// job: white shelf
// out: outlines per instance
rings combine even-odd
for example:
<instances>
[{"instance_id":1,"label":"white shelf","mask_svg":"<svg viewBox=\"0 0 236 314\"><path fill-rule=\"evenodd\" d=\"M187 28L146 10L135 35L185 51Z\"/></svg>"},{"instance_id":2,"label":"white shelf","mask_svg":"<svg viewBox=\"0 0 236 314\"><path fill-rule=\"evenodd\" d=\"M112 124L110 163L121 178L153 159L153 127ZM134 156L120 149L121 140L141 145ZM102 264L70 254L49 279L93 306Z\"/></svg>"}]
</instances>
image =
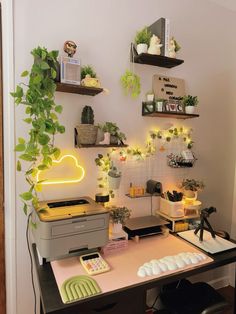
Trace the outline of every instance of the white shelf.
<instances>
[{"instance_id":1,"label":"white shelf","mask_svg":"<svg viewBox=\"0 0 236 314\"><path fill-rule=\"evenodd\" d=\"M180 217L171 217L159 211L157 211L157 214L160 215L160 216L168 221L172 222L171 232L175 232L175 222L177 222L183 220L198 219L200 217L199 214L191 215L187 215Z\"/></svg>"}]
</instances>

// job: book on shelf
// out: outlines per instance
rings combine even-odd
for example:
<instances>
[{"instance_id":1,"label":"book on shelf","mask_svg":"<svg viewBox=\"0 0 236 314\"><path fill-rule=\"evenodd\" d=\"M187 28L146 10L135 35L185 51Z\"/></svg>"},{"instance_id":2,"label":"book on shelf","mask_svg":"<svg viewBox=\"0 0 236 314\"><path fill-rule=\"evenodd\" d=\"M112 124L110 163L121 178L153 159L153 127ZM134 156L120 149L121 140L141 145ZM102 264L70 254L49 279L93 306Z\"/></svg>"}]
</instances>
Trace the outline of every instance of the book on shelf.
<instances>
[{"instance_id":1,"label":"book on shelf","mask_svg":"<svg viewBox=\"0 0 236 314\"><path fill-rule=\"evenodd\" d=\"M165 18L162 17L148 27L152 34L154 34L160 38L162 46L161 49L161 55L164 56L169 56L169 51L170 33L170 23L169 19Z\"/></svg>"}]
</instances>

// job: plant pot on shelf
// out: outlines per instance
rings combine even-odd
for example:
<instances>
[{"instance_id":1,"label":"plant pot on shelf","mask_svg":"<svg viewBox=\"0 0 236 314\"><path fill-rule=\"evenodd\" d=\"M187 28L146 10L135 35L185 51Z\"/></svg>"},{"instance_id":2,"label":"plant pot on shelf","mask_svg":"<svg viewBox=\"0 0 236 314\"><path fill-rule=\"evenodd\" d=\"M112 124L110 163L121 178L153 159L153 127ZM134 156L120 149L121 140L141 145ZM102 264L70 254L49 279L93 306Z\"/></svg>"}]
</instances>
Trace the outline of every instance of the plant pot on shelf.
<instances>
[{"instance_id":1,"label":"plant pot on shelf","mask_svg":"<svg viewBox=\"0 0 236 314\"><path fill-rule=\"evenodd\" d=\"M122 224L120 223L112 223L112 233L115 234L120 233L122 230Z\"/></svg>"},{"instance_id":2,"label":"plant pot on shelf","mask_svg":"<svg viewBox=\"0 0 236 314\"><path fill-rule=\"evenodd\" d=\"M112 135L110 137L110 144L112 144L117 145L118 143L118 138L116 136Z\"/></svg>"},{"instance_id":3,"label":"plant pot on shelf","mask_svg":"<svg viewBox=\"0 0 236 314\"><path fill-rule=\"evenodd\" d=\"M140 43L142 44L137 44L137 45L136 49L138 54L145 53L147 53L148 47L148 45L146 44Z\"/></svg>"},{"instance_id":4,"label":"plant pot on shelf","mask_svg":"<svg viewBox=\"0 0 236 314\"><path fill-rule=\"evenodd\" d=\"M185 203L188 205L190 205L195 204L193 203L197 200L198 194L198 192L196 191L188 190L184 190Z\"/></svg>"},{"instance_id":5,"label":"plant pot on shelf","mask_svg":"<svg viewBox=\"0 0 236 314\"><path fill-rule=\"evenodd\" d=\"M92 145L95 144L97 136L98 128L99 127L92 124L79 124L76 128L78 136L78 144L88 144Z\"/></svg>"},{"instance_id":6,"label":"plant pot on shelf","mask_svg":"<svg viewBox=\"0 0 236 314\"><path fill-rule=\"evenodd\" d=\"M195 110L195 106L185 106L185 113L188 114L193 114Z\"/></svg>"},{"instance_id":7,"label":"plant pot on shelf","mask_svg":"<svg viewBox=\"0 0 236 314\"><path fill-rule=\"evenodd\" d=\"M108 179L109 189L114 190L119 189L120 184L121 180L121 176L113 177L109 175L108 174Z\"/></svg>"}]
</instances>

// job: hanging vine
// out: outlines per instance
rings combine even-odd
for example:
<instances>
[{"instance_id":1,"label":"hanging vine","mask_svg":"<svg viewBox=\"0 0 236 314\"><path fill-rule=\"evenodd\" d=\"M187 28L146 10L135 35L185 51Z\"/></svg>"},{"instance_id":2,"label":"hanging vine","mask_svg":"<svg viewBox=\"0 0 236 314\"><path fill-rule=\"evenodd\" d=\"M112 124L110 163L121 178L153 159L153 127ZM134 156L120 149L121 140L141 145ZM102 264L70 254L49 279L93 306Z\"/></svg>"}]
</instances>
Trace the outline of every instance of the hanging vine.
<instances>
[{"instance_id":1,"label":"hanging vine","mask_svg":"<svg viewBox=\"0 0 236 314\"><path fill-rule=\"evenodd\" d=\"M11 93L15 100L16 105L24 105L26 117L23 121L30 126L28 139L20 137L18 143L15 147L15 151L20 153L17 163L17 170L24 173L25 179L29 186L28 190L19 195L23 203L23 210L26 216L32 206L36 209L40 211L39 204L38 194L42 189L41 181L37 181L37 171L48 169L52 164L53 158L57 159L60 155L60 149L54 145L54 136L58 133L64 133L66 128L59 123L57 114L62 112L62 106L55 103L54 99L54 95L56 88L55 79L57 75L57 64L58 51L54 51L48 52L46 48L39 47L31 51L31 53L35 59L30 72L24 71L20 76L29 78L28 84L22 83L16 86L16 91Z\"/></svg>"}]
</instances>

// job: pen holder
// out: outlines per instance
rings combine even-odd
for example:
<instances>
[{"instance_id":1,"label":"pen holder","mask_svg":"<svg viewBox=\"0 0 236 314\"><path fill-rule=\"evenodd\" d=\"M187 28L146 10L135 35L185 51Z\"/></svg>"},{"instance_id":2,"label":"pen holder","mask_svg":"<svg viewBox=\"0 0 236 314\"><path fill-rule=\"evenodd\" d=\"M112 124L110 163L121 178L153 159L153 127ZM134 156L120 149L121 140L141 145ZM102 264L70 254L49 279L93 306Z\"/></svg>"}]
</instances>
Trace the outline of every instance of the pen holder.
<instances>
[{"instance_id":1,"label":"pen holder","mask_svg":"<svg viewBox=\"0 0 236 314\"><path fill-rule=\"evenodd\" d=\"M160 198L160 212L161 212L169 216L170 217L176 218L177 217L183 217L184 215L184 201L172 202L163 198Z\"/></svg>"}]
</instances>

